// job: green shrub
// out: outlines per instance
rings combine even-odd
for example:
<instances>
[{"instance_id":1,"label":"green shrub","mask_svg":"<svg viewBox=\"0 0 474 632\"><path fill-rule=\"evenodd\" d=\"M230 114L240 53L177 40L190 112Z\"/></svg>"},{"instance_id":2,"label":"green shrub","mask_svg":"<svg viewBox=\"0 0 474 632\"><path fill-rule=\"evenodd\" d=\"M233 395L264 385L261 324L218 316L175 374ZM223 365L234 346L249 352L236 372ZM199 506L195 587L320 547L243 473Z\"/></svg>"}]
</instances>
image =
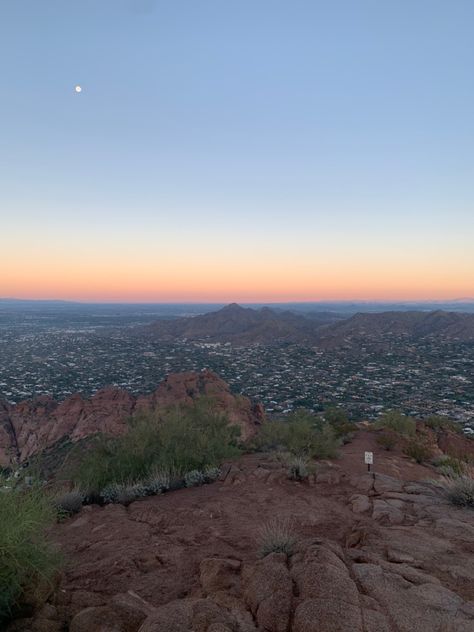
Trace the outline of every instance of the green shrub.
<instances>
[{"instance_id":1,"label":"green shrub","mask_svg":"<svg viewBox=\"0 0 474 632\"><path fill-rule=\"evenodd\" d=\"M296 537L293 525L291 520L283 518L275 518L264 524L260 530L259 537L259 552L262 557L274 552L279 553L285 553L288 557L293 554L296 541Z\"/></svg>"},{"instance_id":2,"label":"green shrub","mask_svg":"<svg viewBox=\"0 0 474 632\"><path fill-rule=\"evenodd\" d=\"M403 451L406 455L414 459L418 463L422 463L430 460L432 456L432 451L427 445L420 441L412 440L406 446Z\"/></svg>"},{"instance_id":3,"label":"green shrub","mask_svg":"<svg viewBox=\"0 0 474 632\"><path fill-rule=\"evenodd\" d=\"M201 470L219 465L223 460L240 454L237 444L239 431L238 427L229 425L227 415L215 410L209 400L203 398L192 405L175 407L159 415L155 414L142 415L131 420L129 430L125 435L115 438L98 437L92 449L86 454L73 474L73 479L82 489L86 489L90 497L95 496L112 484L127 481L135 482L148 480L154 471L160 470L170 472L177 478L194 469Z\"/></svg>"},{"instance_id":4,"label":"green shrub","mask_svg":"<svg viewBox=\"0 0 474 632\"><path fill-rule=\"evenodd\" d=\"M349 443L353 439L356 429L355 424L349 420L348 416L345 410L335 406L331 406L324 411L324 419L334 430L336 437L340 438L344 444Z\"/></svg>"},{"instance_id":5,"label":"green shrub","mask_svg":"<svg viewBox=\"0 0 474 632\"><path fill-rule=\"evenodd\" d=\"M39 489L33 488L25 490L0 490L0 621L5 620L20 601L24 591L32 591L44 582L51 582L60 562L59 556L45 539L45 531L56 518L56 510L50 499Z\"/></svg>"},{"instance_id":6,"label":"green shrub","mask_svg":"<svg viewBox=\"0 0 474 632\"><path fill-rule=\"evenodd\" d=\"M376 440L378 444L386 450L389 451L394 449L397 443L396 435L384 432L377 436Z\"/></svg>"},{"instance_id":7,"label":"green shrub","mask_svg":"<svg viewBox=\"0 0 474 632\"><path fill-rule=\"evenodd\" d=\"M448 476L437 482L442 488L449 501L453 504L459 506L474 508L474 477L470 471L460 476Z\"/></svg>"},{"instance_id":8,"label":"green shrub","mask_svg":"<svg viewBox=\"0 0 474 632\"><path fill-rule=\"evenodd\" d=\"M255 441L257 448L263 450L277 450L290 452L294 455L310 458L334 458L337 454L337 448L340 442L331 426L311 413L299 411L289 416L284 420L271 421L263 424Z\"/></svg>"},{"instance_id":9,"label":"green shrub","mask_svg":"<svg viewBox=\"0 0 474 632\"><path fill-rule=\"evenodd\" d=\"M433 415L423 420L426 426L430 428L436 432L449 430L456 433L460 434L462 433L462 429L461 425L444 416Z\"/></svg>"},{"instance_id":10,"label":"green shrub","mask_svg":"<svg viewBox=\"0 0 474 632\"><path fill-rule=\"evenodd\" d=\"M409 437L415 435L416 431L416 423L414 419L403 414L397 411L389 411L383 415L375 424L375 428L379 428L391 430L400 435Z\"/></svg>"}]
</instances>

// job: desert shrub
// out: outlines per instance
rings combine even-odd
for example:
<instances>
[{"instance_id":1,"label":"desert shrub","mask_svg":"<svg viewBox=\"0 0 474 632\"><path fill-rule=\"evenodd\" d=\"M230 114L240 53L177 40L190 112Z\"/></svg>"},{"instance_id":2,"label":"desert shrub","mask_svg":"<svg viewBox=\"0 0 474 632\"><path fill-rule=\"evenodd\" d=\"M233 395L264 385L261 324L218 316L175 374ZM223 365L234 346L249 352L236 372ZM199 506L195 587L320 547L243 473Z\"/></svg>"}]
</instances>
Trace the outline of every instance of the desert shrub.
<instances>
[{"instance_id":1,"label":"desert shrub","mask_svg":"<svg viewBox=\"0 0 474 632\"><path fill-rule=\"evenodd\" d=\"M263 424L255 441L258 449L265 450L277 450L289 452L294 455L310 458L334 458L337 454L337 448L340 442L331 426L311 413L298 411L284 420L271 421Z\"/></svg>"},{"instance_id":2,"label":"desert shrub","mask_svg":"<svg viewBox=\"0 0 474 632\"><path fill-rule=\"evenodd\" d=\"M130 482L128 483L114 483L107 486L102 490L100 495L105 503L118 503L127 506L132 502L147 495L147 488L145 484Z\"/></svg>"},{"instance_id":3,"label":"desert shrub","mask_svg":"<svg viewBox=\"0 0 474 632\"><path fill-rule=\"evenodd\" d=\"M430 460L432 456L432 451L427 445L420 441L416 440L411 440L406 446L403 451L406 455L414 459L418 463L422 463Z\"/></svg>"},{"instance_id":4,"label":"desert shrub","mask_svg":"<svg viewBox=\"0 0 474 632\"><path fill-rule=\"evenodd\" d=\"M430 428L436 432L449 430L456 433L460 434L462 433L462 429L461 425L446 417L437 415L433 415L428 417L423 420L426 426Z\"/></svg>"},{"instance_id":5,"label":"desert shrub","mask_svg":"<svg viewBox=\"0 0 474 632\"><path fill-rule=\"evenodd\" d=\"M409 437L415 435L416 431L416 423L414 419L397 411L388 411L375 423L375 427L385 429L391 430L400 435Z\"/></svg>"},{"instance_id":6,"label":"desert shrub","mask_svg":"<svg viewBox=\"0 0 474 632\"><path fill-rule=\"evenodd\" d=\"M205 482L207 483L211 483L216 481L219 477L221 473L221 469L218 467L207 467L204 472Z\"/></svg>"},{"instance_id":7,"label":"desert shrub","mask_svg":"<svg viewBox=\"0 0 474 632\"><path fill-rule=\"evenodd\" d=\"M434 460L433 464L438 468L439 472L447 476L457 476L461 475L465 472L466 468L466 464L458 458L451 456L447 454L444 454Z\"/></svg>"},{"instance_id":8,"label":"desert shrub","mask_svg":"<svg viewBox=\"0 0 474 632\"><path fill-rule=\"evenodd\" d=\"M170 471L162 468L154 468L151 472L146 482L147 491L149 495L159 494L169 490L170 488L172 475Z\"/></svg>"},{"instance_id":9,"label":"desert shrub","mask_svg":"<svg viewBox=\"0 0 474 632\"><path fill-rule=\"evenodd\" d=\"M224 460L240 453L237 444L239 428L229 425L227 416L215 409L209 400L203 398L192 405L175 407L160 414L152 414L142 415L131 420L129 430L125 435L115 438L97 437L94 447L86 454L73 474L73 480L83 489L88 490L88 495L93 496L111 484L126 481L146 481L154 470L162 470L173 472L177 478L194 469L200 470L218 465Z\"/></svg>"},{"instance_id":10,"label":"desert shrub","mask_svg":"<svg viewBox=\"0 0 474 632\"><path fill-rule=\"evenodd\" d=\"M60 517L65 516L69 516L79 512L81 510L84 499L84 495L81 490L77 488L57 496L52 500L57 510Z\"/></svg>"},{"instance_id":11,"label":"desert shrub","mask_svg":"<svg viewBox=\"0 0 474 632\"><path fill-rule=\"evenodd\" d=\"M50 499L38 488L20 490L12 489L0 491L0 622L8 617L19 602L24 591L33 590L42 583L51 581L60 563L60 557L45 538L46 529L56 520L56 511Z\"/></svg>"},{"instance_id":12,"label":"desert shrub","mask_svg":"<svg viewBox=\"0 0 474 632\"><path fill-rule=\"evenodd\" d=\"M198 470L191 470L185 474L184 480L186 487L190 487L203 485L206 481L205 475L202 471Z\"/></svg>"},{"instance_id":13,"label":"desert shrub","mask_svg":"<svg viewBox=\"0 0 474 632\"><path fill-rule=\"evenodd\" d=\"M356 429L355 424L349 420L348 416L345 410L335 406L331 406L324 411L324 419L334 430L336 437L340 438L344 444L349 443L353 439Z\"/></svg>"},{"instance_id":14,"label":"desert shrub","mask_svg":"<svg viewBox=\"0 0 474 632\"><path fill-rule=\"evenodd\" d=\"M298 456L295 456L290 459L287 464L288 468L287 472L288 474L288 478L291 480L301 481L307 478L309 474L308 467L308 462L306 458Z\"/></svg>"},{"instance_id":15,"label":"desert shrub","mask_svg":"<svg viewBox=\"0 0 474 632\"><path fill-rule=\"evenodd\" d=\"M262 557L274 552L279 553L284 553L290 557L293 553L296 542L296 537L292 521L285 518L274 518L262 526L259 533L259 552Z\"/></svg>"},{"instance_id":16,"label":"desert shrub","mask_svg":"<svg viewBox=\"0 0 474 632\"><path fill-rule=\"evenodd\" d=\"M453 504L459 506L474 508L474 477L472 471L470 471L460 476L447 476L437 482L442 488L448 500Z\"/></svg>"},{"instance_id":17,"label":"desert shrub","mask_svg":"<svg viewBox=\"0 0 474 632\"><path fill-rule=\"evenodd\" d=\"M397 443L396 435L384 432L377 436L376 440L378 444L386 450L389 451L394 449Z\"/></svg>"}]
</instances>

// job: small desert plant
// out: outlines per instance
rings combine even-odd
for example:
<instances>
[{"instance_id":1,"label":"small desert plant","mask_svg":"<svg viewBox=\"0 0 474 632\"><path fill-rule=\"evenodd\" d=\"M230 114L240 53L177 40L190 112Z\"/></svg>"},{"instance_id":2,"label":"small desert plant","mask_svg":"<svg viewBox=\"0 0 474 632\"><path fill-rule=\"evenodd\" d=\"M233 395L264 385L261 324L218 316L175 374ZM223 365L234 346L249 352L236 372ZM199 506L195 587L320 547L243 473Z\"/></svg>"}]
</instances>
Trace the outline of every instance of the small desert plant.
<instances>
[{"instance_id":1,"label":"small desert plant","mask_svg":"<svg viewBox=\"0 0 474 632\"><path fill-rule=\"evenodd\" d=\"M449 501L453 504L459 506L474 508L474 476L472 470L471 470L460 476L446 476L437 482L442 488Z\"/></svg>"},{"instance_id":2,"label":"small desert plant","mask_svg":"<svg viewBox=\"0 0 474 632\"><path fill-rule=\"evenodd\" d=\"M221 473L221 472L220 468L216 467L209 467L204 470L204 474L205 482L207 483L211 483L216 481L219 477Z\"/></svg>"},{"instance_id":3,"label":"small desert plant","mask_svg":"<svg viewBox=\"0 0 474 632\"><path fill-rule=\"evenodd\" d=\"M286 518L274 518L263 525L260 530L259 535L259 541L260 545L259 550L261 556L264 557L269 554L274 552L279 553L284 553L288 556L292 556L296 542L296 537L293 524L291 520Z\"/></svg>"},{"instance_id":4,"label":"small desert plant","mask_svg":"<svg viewBox=\"0 0 474 632\"><path fill-rule=\"evenodd\" d=\"M50 498L37 488L20 490L12 489L0 491L0 623L10 615L13 609L21 600L22 593L27 590L33 590L42 583L51 581L60 563L60 558L45 538L46 529L55 521L56 513Z\"/></svg>"},{"instance_id":5,"label":"small desert plant","mask_svg":"<svg viewBox=\"0 0 474 632\"><path fill-rule=\"evenodd\" d=\"M161 468L154 468L146 482L147 494L152 495L163 493L170 489L171 481L171 473L169 470Z\"/></svg>"},{"instance_id":6,"label":"small desert plant","mask_svg":"<svg viewBox=\"0 0 474 632\"><path fill-rule=\"evenodd\" d=\"M406 455L414 459L418 463L420 464L424 462L429 461L432 455L432 451L427 445L420 441L412 440L406 446L403 451Z\"/></svg>"},{"instance_id":7,"label":"small desert plant","mask_svg":"<svg viewBox=\"0 0 474 632\"><path fill-rule=\"evenodd\" d=\"M397 443L396 437L392 434L387 433L383 432L383 433L378 435L376 439L377 443L386 450L389 451L394 449Z\"/></svg>"},{"instance_id":8,"label":"small desert plant","mask_svg":"<svg viewBox=\"0 0 474 632\"><path fill-rule=\"evenodd\" d=\"M301 481L307 478L309 473L308 470L308 462L306 458L297 456L290 459L287 464L288 468L287 472L289 480Z\"/></svg>"},{"instance_id":9,"label":"small desert plant","mask_svg":"<svg viewBox=\"0 0 474 632\"><path fill-rule=\"evenodd\" d=\"M118 503L126 506L138 498L143 497L147 495L147 486L141 483L130 482L128 483L116 483L106 486L102 491L100 495L105 503Z\"/></svg>"},{"instance_id":10,"label":"small desert plant","mask_svg":"<svg viewBox=\"0 0 474 632\"><path fill-rule=\"evenodd\" d=\"M203 485L206 481L205 475L202 471L198 470L192 470L186 473L184 479L186 487L190 487Z\"/></svg>"},{"instance_id":11,"label":"small desert plant","mask_svg":"<svg viewBox=\"0 0 474 632\"><path fill-rule=\"evenodd\" d=\"M52 500L58 512L59 517L69 516L79 512L84 501L84 494L77 488L57 496Z\"/></svg>"}]
</instances>

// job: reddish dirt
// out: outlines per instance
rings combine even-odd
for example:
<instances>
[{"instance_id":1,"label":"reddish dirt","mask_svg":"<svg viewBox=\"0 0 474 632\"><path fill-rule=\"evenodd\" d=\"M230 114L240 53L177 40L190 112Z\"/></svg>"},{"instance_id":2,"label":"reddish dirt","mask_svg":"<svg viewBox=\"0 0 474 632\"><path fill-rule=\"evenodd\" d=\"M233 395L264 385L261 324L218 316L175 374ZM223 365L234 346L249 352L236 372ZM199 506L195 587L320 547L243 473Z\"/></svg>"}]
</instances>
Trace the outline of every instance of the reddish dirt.
<instances>
[{"instance_id":1,"label":"reddish dirt","mask_svg":"<svg viewBox=\"0 0 474 632\"><path fill-rule=\"evenodd\" d=\"M378 446L374 433L361 429L352 442L342 448L339 460L318 462L315 471L306 482L289 481L286 468L272 455L250 454L224 466L222 479L216 483L139 500L126 507L116 505L84 507L80 514L56 526L52 534L62 550L67 563L55 594L35 618L15 622L8 632L293 632L433 632L469 632L474 629L474 512L451 506L436 487L427 481L435 476L435 469L415 464L398 451L388 452ZM273 518L290 518L297 540L293 556L275 553L259 558L259 543L261 526ZM374 451L374 472L368 475L363 452Z\"/></svg>"}]
</instances>

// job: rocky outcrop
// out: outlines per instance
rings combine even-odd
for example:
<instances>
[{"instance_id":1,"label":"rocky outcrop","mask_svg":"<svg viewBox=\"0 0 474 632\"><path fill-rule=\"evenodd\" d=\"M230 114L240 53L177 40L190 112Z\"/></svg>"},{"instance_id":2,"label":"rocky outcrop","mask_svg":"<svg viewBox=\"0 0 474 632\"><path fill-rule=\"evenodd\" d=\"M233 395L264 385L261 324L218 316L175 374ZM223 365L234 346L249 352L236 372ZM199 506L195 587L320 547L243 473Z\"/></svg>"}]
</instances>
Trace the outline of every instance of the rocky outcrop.
<instances>
[{"instance_id":1,"label":"rocky outcrop","mask_svg":"<svg viewBox=\"0 0 474 632\"><path fill-rule=\"evenodd\" d=\"M375 454L376 472L364 473L363 448L377 449L373 433L364 433L342 449L338 463L319 462L317 475L305 482L289 481L285 467L269 455L245 455L224 470L226 478L214 484L146 498L130 505L85 506L80 514L55 526L52 532L67 561L57 591L33 617L13 622L7 632L195 632L414 632L471 632L474 628L474 511L450 505L437 485L424 479L433 478L433 469L410 463L405 456L384 451ZM275 552L262 557L259 553L263 525L277 518L290 519L296 542L291 555ZM405 477L385 474L397 465Z\"/></svg>"},{"instance_id":2,"label":"rocky outcrop","mask_svg":"<svg viewBox=\"0 0 474 632\"><path fill-rule=\"evenodd\" d=\"M118 435L126 431L128 418L135 413L159 410L175 404L190 404L198 397L209 396L215 403L216 407L226 412L231 423L240 426L243 440L251 436L264 417L263 408L250 402L247 398L233 395L225 382L211 371L170 374L152 394L135 397L125 390L111 387L102 389L90 398L75 394L60 403L47 395L13 405L0 401L0 466L4 467L19 463L67 438L75 442L99 432L110 435Z\"/></svg>"}]
</instances>

